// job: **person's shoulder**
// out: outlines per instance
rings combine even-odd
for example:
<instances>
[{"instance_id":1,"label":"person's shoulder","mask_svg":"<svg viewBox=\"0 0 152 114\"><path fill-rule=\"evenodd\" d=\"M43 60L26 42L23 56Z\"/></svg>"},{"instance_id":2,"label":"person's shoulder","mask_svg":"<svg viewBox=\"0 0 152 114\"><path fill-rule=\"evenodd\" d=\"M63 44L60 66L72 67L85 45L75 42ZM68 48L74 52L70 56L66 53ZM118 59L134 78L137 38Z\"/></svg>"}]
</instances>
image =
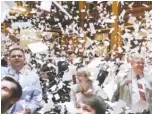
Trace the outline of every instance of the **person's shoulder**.
<instances>
[{"instance_id":1,"label":"person's shoulder","mask_svg":"<svg viewBox=\"0 0 152 114\"><path fill-rule=\"evenodd\" d=\"M5 75L8 74L8 67L1 67L1 75Z\"/></svg>"},{"instance_id":2,"label":"person's shoulder","mask_svg":"<svg viewBox=\"0 0 152 114\"><path fill-rule=\"evenodd\" d=\"M28 70L26 69L26 73L30 76L37 78L40 76L34 71L30 70Z\"/></svg>"},{"instance_id":3,"label":"person's shoulder","mask_svg":"<svg viewBox=\"0 0 152 114\"><path fill-rule=\"evenodd\" d=\"M5 67L1 66L1 72L3 70L7 70L8 68L9 67Z\"/></svg>"},{"instance_id":4,"label":"person's shoulder","mask_svg":"<svg viewBox=\"0 0 152 114\"><path fill-rule=\"evenodd\" d=\"M130 79L132 75L132 69L128 68L130 69L124 69L118 72L118 73L115 78L115 83L120 84L122 82L127 79Z\"/></svg>"}]
</instances>

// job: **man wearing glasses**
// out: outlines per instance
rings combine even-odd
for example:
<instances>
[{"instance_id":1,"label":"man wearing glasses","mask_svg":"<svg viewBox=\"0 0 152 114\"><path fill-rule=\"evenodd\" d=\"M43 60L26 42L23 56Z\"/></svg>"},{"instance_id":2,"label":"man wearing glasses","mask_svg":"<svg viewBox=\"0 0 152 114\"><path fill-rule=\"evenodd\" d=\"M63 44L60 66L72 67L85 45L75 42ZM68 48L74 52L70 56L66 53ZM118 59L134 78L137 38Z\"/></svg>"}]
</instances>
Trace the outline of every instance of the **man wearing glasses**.
<instances>
[{"instance_id":1,"label":"man wearing glasses","mask_svg":"<svg viewBox=\"0 0 152 114\"><path fill-rule=\"evenodd\" d=\"M118 101L120 99L126 102L127 106L129 107L131 111L130 114L150 114L149 111L150 107L151 108L150 104L152 104L152 100L150 100L152 97L149 93L152 91L152 88L147 77L149 77L149 73L148 72L144 72L144 60L140 55L136 55L132 58L131 63L131 69L127 72L125 76L121 76L121 78L118 82L118 87L113 96L112 101ZM119 76L119 73L118 74Z\"/></svg>"},{"instance_id":2,"label":"man wearing glasses","mask_svg":"<svg viewBox=\"0 0 152 114\"><path fill-rule=\"evenodd\" d=\"M41 96L42 90L40 85L39 76L34 72L27 69L26 70L25 64L26 58L25 60L25 55L24 51L20 46L16 45L17 46L12 46L12 47L9 52L9 66L6 68L2 69L2 77L6 75L9 75L14 76L15 79L19 82L22 87L23 91L22 97L20 99L8 112L10 114L14 114L18 112L18 113L27 114L33 114L34 111L38 108L39 108L39 101L41 101Z\"/></svg>"}]
</instances>

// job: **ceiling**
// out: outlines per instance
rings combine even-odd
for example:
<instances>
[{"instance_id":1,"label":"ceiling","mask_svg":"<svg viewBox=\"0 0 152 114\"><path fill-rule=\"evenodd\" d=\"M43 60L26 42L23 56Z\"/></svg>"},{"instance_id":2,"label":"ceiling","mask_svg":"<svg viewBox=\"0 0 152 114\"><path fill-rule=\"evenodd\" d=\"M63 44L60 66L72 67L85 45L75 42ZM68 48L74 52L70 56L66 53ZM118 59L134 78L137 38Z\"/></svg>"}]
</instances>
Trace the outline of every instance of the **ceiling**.
<instances>
[{"instance_id":1,"label":"ceiling","mask_svg":"<svg viewBox=\"0 0 152 114\"><path fill-rule=\"evenodd\" d=\"M92 1L94 2L89 1L85 2L86 1L69 1L49 2L47 3L46 7L42 7L42 3L43 5L45 3L41 1L18 1L16 2L18 7L24 7L26 10L22 12L16 11L12 9L9 12L11 16L15 16L17 18L13 19L9 19L9 16L5 19L4 23L21 22L31 22L35 29L39 29L45 31L52 31L50 30L56 31L60 31L61 33L61 28L66 29L66 27L72 24L73 23L77 24L77 26L76 31L80 27L81 27L85 30L86 30L90 27L89 23L93 23L96 30L97 29L101 28L99 29L111 28L112 23L104 22L106 20L105 17L109 19L114 16L112 12L112 5L113 5L112 1ZM144 15L145 11L148 11L152 9L152 1L121 1L119 2L118 3L118 10L119 12L118 17L125 9L125 13L123 17L123 21L118 19L119 20L117 20L119 24L130 25L127 23L130 15L134 16L137 18L141 19ZM72 18L69 18L68 14L72 16ZM48 5L50 4L51 6Z\"/></svg>"}]
</instances>

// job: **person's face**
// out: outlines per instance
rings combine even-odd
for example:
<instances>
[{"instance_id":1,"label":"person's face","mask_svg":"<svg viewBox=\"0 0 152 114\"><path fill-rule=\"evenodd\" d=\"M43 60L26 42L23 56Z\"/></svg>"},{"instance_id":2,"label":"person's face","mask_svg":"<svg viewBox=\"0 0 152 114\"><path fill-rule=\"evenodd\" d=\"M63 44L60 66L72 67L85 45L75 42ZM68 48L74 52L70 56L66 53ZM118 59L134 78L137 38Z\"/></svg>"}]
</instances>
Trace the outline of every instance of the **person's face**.
<instances>
[{"instance_id":1,"label":"person's face","mask_svg":"<svg viewBox=\"0 0 152 114\"><path fill-rule=\"evenodd\" d=\"M16 88L16 85L14 83L4 80L2 81L1 82L1 104L6 106L6 105L14 102L12 96L13 92L13 88Z\"/></svg>"},{"instance_id":2,"label":"person's face","mask_svg":"<svg viewBox=\"0 0 152 114\"><path fill-rule=\"evenodd\" d=\"M47 72L42 72L41 70L40 75L40 77L45 80L45 79L49 79L49 75L48 77Z\"/></svg>"},{"instance_id":3,"label":"person's face","mask_svg":"<svg viewBox=\"0 0 152 114\"><path fill-rule=\"evenodd\" d=\"M89 80L87 76L86 77L83 73L79 73L78 72L77 77L79 83L81 83L85 82L83 83L88 82L88 80Z\"/></svg>"},{"instance_id":4,"label":"person's face","mask_svg":"<svg viewBox=\"0 0 152 114\"><path fill-rule=\"evenodd\" d=\"M45 72L40 71L40 76L42 79L46 79L47 77Z\"/></svg>"},{"instance_id":5,"label":"person's face","mask_svg":"<svg viewBox=\"0 0 152 114\"><path fill-rule=\"evenodd\" d=\"M20 50L16 50L12 51L9 57L9 61L11 66L15 69L17 70L19 69L19 70L23 68L25 63L25 57L22 51ZM18 69L16 69L16 68L17 68Z\"/></svg>"},{"instance_id":6,"label":"person's face","mask_svg":"<svg viewBox=\"0 0 152 114\"><path fill-rule=\"evenodd\" d=\"M85 103L81 103L77 105L77 109L76 114L96 114L96 113L95 109L94 109L88 105L84 104Z\"/></svg>"},{"instance_id":7,"label":"person's face","mask_svg":"<svg viewBox=\"0 0 152 114\"><path fill-rule=\"evenodd\" d=\"M138 60L133 60L132 63L132 68L135 73L140 75L141 74L143 73L144 65L144 60L140 59L136 59Z\"/></svg>"}]
</instances>

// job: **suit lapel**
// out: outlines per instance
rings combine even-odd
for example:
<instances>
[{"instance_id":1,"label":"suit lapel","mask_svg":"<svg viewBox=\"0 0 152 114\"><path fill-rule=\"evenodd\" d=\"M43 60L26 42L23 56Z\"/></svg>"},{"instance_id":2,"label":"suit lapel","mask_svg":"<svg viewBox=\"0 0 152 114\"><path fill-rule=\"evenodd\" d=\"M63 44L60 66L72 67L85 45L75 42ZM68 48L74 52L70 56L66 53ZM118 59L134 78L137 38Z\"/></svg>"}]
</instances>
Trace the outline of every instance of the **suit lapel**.
<instances>
[{"instance_id":1,"label":"suit lapel","mask_svg":"<svg viewBox=\"0 0 152 114\"><path fill-rule=\"evenodd\" d=\"M132 83L130 83L128 84L130 95L132 95ZM132 71L130 71L128 75L128 80L132 80Z\"/></svg>"}]
</instances>

